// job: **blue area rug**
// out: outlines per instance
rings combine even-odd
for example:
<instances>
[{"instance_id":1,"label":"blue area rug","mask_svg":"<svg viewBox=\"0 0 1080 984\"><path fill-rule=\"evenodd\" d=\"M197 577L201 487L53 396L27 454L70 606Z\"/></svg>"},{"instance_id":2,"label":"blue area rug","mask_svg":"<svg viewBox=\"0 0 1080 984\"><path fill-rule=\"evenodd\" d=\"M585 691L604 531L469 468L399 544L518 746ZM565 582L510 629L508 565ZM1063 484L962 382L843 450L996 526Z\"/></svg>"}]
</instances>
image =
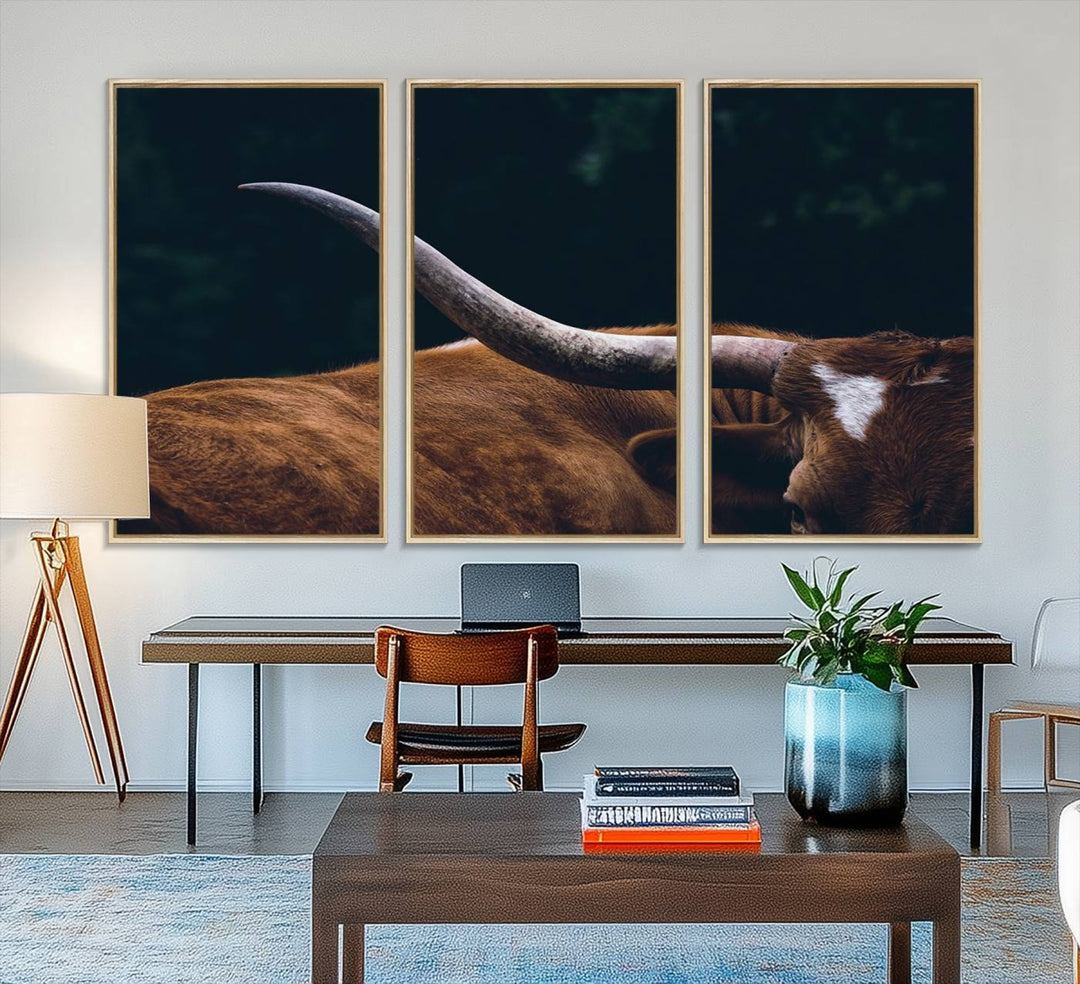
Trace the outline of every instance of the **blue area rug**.
<instances>
[{"instance_id":1,"label":"blue area rug","mask_svg":"<svg viewBox=\"0 0 1080 984\"><path fill-rule=\"evenodd\" d=\"M304 984L309 980L310 857L0 855L0 981L4 984L184 984L211 980L217 984ZM367 984L865 984L885 981L885 927L874 925L750 925L544 926L380 926L367 931ZM963 862L963 969L966 984L1044 984L1067 980L1070 962L1067 932L1057 904L1055 872L1049 860L973 859ZM930 927L913 927L914 981L930 984Z\"/></svg>"}]
</instances>

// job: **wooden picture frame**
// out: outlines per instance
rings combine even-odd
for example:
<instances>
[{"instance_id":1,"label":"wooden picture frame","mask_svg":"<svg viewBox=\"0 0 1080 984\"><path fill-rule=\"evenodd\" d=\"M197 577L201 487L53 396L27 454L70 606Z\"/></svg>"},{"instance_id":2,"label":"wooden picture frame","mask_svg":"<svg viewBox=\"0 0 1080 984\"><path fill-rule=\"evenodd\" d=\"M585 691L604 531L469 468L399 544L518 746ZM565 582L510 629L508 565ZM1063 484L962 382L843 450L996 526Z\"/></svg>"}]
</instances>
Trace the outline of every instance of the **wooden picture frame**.
<instances>
[{"instance_id":1,"label":"wooden picture frame","mask_svg":"<svg viewBox=\"0 0 1080 984\"><path fill-rule=\"evenodd\" d=\"M704 85L704 542L796 542L795 533L817 542L981 543L979 488L979 159L980 83L976 80L768 80L705 80ZM767 379L754 370L739 383L752 349L768 363ZM869 333L896 330L915 333L909 344ZM924 289L926 303L902 303L901 292ZM780 345L788 331L810 341L796 349ZM844 318L863 312L870 323L845 325ZM735 382L714 391L717 370ZM802 304L813 333L789 304ZM749 340L757 325L771 342ZM833 317L842 328L819 327Z\"/></svg>"},{"instance_id":2,"label":"wooden picture frame","mask_svg":"<svg viewBox=\"0 0 1080 984\"><path fill-rule=\"evenodd\" d=\"M407 318L408 322L407 465L407 542L683 542L680 374L670 365L668 410L658 414L654 427L669 429L660 481L647 478L631 459L635 434L595 440L575 403L582 390L567 387L565 418L553 422L551 377L490 352L443 318L452 333L432 341L425 316L444 316L417 306L415 287L426 274L417 275L417 232L467 272L484 290L504 291L519 304L543 312L537 320L561 318L564 326L671 324L674 362L681 351L681 199L682 81L673 80L426 80L408 81L407 122ZM470 224L499 223L500 213L532 215L534 228L564 222L568 253L584 239L603 251L605 221L590 223L597 168L630 168L634 161L648 161L656 170L639 174L644 215L656 216L656 235L671 246L660 279L670 286L665 318L652 317L645 307L620 316L599 305L593 314L564 294L556 311L545 310L544 282L564 285L575 278L575 268L554 262L547 271L542 246L530 251L532 231L503 224L500 233L459 228ZM544 145L545 126L555 118L582 133L581 156L570 161ZM475 178L472 165L499 153L502 169L482 186L491 199L471 211L466 204L477 199L454 189ZM556 179L579 166L580 200L573 206L551 200L568 186ZM494 385L502 391L477 402L475 416L464 410L468 388ZM521 456L535 453L535 469L504 450L534 440L560 446L521 450ZM509 413L507 404L533 399L540 379L535 425L528 411ZM584 127L585 103L608 112L607 123ZM433 364L463 358L485 361L482 371ZM612 430L618 408L598 413L597 431ZM621 389L590 385L600 400L619 402ZM432 395L443 386L444 373L457 373L452 394ZM520 162L532 153L542 158L542 166L529 171ZM457 340L449 354L431 355L428 348ZM609 302L614 288L597 287L595 296ZM671 125L670 143L649 142ZM519 166L522 180L502 182L505 170L516 176ZM435 417L438 400L452 424ZM631 207L628 197L604 215Z\"/></svg>"},{"instance_id":3,"label":"wooden picture frame","mask_svg":"<svg viewBox=\"0 0 1080 984\"><path fill-rule=\"evenodd\" d=\"M382 224L386 178L386 83L370 79L109 80L109 264L110 392L149 397L151 520L111 522L110 540L120 542L386 542L385 338L386 298ZM304 185L362 199L378 213L373 241L366 246L317 211L326 209L293 193Z\"/></svg>"}]
</instances>

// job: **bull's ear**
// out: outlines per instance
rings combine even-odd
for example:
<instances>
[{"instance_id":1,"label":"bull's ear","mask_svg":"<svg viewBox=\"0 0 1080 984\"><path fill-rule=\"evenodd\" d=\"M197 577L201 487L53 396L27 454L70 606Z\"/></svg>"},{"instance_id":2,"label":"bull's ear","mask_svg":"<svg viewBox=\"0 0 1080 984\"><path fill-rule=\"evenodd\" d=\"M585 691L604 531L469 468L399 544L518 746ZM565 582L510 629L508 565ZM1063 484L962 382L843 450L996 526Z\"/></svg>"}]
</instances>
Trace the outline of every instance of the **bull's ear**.
<instances>
[{"instance_id":1,"label":"bull's ear","mask_svg":"<svg viewBox=\"0 0 1080 984\"><path fill-rule=\"evenodd\" d=\"M713 426L711 434L711 528L714 534L765 534L790 532L787 511L782 497L788 483L790 472L798 456L793 452L790 431L782 424L734 424Z\"/></svg>"},{"instance_id":2,"label":"bull's ear","mask_svg":"<svg viewBox=\"0 0 1080 984\"><path fill-rule=\"evenodd\" d=\"M644 478L652 484L667 491L674 493L677 487L678 467L678 444L677 431L673 428L647 431L637 435L627 445L627 455Z\"/></svg>"},{"instance_id":3,"label":"bull's ear","mask_svg":"<svg viewBox=\"0 0 1080 984\"><path fill-rule=\"evenodd\" d=\"M711 464L714 481L721 478L756 489L779 487L780 494L785 490L791 469L800 456L793 451L791 432L784 421L776 424L730 424L713 426L711 436Z\"/></svg>"}]
</instances>

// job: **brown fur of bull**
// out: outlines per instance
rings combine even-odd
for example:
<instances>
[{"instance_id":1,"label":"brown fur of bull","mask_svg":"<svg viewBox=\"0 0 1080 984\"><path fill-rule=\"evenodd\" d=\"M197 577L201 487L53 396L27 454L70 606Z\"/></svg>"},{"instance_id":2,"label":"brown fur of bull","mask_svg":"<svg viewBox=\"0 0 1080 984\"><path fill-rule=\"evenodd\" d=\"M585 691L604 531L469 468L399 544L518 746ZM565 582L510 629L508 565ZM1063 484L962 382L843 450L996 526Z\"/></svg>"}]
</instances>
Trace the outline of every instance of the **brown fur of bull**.
<instances>
[{"instance_id":1,"label":"brown fur of bull","mask_svg":"<svg viewBox=\"0 0 1080 984\"><path fill-rule=\"evenodd\" d=\"M711 396L711 528L713 535L782 533L896 535L957 535L974 533L974 346L972 338L926 339L899 332L876 333L864 337L810 340L743 325L714 325L713 334L775 338L798 343L780 364L769 395L742 389L713 388ZM856 397L861 380L880 392L880 408L869 415L863 437L854 436L842 423L843 410L829 394L814 367L822 367L850 381ZM662 480L673 466L676 435L673 429L644 436L634 443L634 455L648 473Z\"/></svg>"},{"instance_id":2,"label":"brown fur of bull","mask_svg":"<svg viewBox=\"0 0 1080 984\"><path fill-rule=\"evenodd\" d=\"M775 375L774 397L742 389L712 390L712 532L717 533L971 533L973 526L973 346L970 339L930 340L899 334L811 341L740 325L723 325L714 332L800 341ZM416 353L414 373L414 529L420 535L576 533L609 534L675 534L677 453L674 396L664 391L623 391L572 384L526 369L471 340ZM366 364L337 372L286 379L224 380L194 384L149 395L152 519L146 528L167 533L375 534L378 530L379 472L378 365ZM871 377L886 382L881 405L860 441L847 433L813 369L816 364L857 379ZM617 333L672 334L669 325Z\"/></svg>"},{"instance_id":3,"label":"brown fur of bull","mask_svg":"<svg viewBox=\"0 0 1080 984\"><path fill-rule=\"evenodd\" d=\"M970 337L941 340L918 338L901 333L880 333L859 338L818 340L799 344L784 361L774 381L773 395L791 414L775 425L765 453L788 448L793 465L784 498L791 511L791 532L822 534L970 534L974 532L975 479L974 422L974 342ZM840 375L840 387L848 380L868 380L881 385L880 408L868 418L863 436L855 438L843 423L837 397L817 378L820 365Z\"/></svg>"},{"instance_id":4,"label":"brown fur of bull","mask_svg":"<svg viewBox=\"0 0 1080 984\"><path fill-rule=\"evenodd\" d=\"M675 399L671 392L612 390L573 384L524 368L471 340L416 353L414 368L414 529L420 535L585 533L598 534L677 534L674 486L657 487L636 468L626 450L641 432L675 427ZM378 533L380 458L379 453L378 364L370 363L335 372L284 379L235 379L196 383L148 395L152 520L132 531L232 534L373 534ZM644 329L619 329L622 334L672 334L670 325Z\"/></svg>"},{"instance_id":5,"label":"brown fur of bull","mask_svg":"<svg viewBox=\"0 0 1080 984\"><path fill-rule=\"evenodd\" d=\"M379 428L379 366L375 362L336 372L288 378L225 379L191 384L147 395L151 516L149 522L127 525L129 532L232 535L279 534L378 534L379 526L380 437Z\"/></svg>"},{"instance_id":6,"label":"brown fur of bull","mask_svg":"<svg viewBox=\"0 0 1080 984\"><path fill-rule=\"evenodd\" d=\"M676 403L672 392L619 390L573 384L524 368L471 340L417 353L414 364L414 530L419 535L492 534L653 534L674 536L678 533L674 487L655 484L635 466L628 452L640 434L675 427ZM673 334L671 325L617 331L621 334Z\"/></svg>"}]
</instances>

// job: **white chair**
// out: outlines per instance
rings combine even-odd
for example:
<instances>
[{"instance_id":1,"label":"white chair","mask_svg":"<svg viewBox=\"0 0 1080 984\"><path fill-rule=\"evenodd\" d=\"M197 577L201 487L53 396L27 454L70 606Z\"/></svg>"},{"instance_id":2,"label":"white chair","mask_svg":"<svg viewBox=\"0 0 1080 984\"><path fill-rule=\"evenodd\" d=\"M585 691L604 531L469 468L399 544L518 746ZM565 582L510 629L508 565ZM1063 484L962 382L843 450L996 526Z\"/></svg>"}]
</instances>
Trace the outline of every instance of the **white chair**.
<instances>
[{"instance_id":1,"label":"white chair","mask_svg":"<svg viewBox=\"0 0 1080 984\"><path fill-rule=\"evenodd\" d=\"M1080 705L1017 701L989 714L987 758L987 788L990 792L1001 788L1001 723L1006 720L1042 718L1044 722L1044 785L1080 789L1080 781L1060 776L1057 771L1057 725L1080 726ZM1080 673L1080 597L1067 598L1050 598L1043 602L1037 617L1033 634L1031 654L1033 672L1060 671L1070 672L1074 681Z\"/></svg>"},{"instance_id":2,"label":"white chair","mask_svg":"<svg viewBox=\"0 0 1080 984\"><path fill-rule=\"evenodd\" d=\"M1073 953L1074 979L1076 984L1080 984L1080 799L1068 805L1062 812L1059 822L1058 845L1058 875L1061 904L1068 925L1073 937Z\"/></svg>"}]
</instances>

